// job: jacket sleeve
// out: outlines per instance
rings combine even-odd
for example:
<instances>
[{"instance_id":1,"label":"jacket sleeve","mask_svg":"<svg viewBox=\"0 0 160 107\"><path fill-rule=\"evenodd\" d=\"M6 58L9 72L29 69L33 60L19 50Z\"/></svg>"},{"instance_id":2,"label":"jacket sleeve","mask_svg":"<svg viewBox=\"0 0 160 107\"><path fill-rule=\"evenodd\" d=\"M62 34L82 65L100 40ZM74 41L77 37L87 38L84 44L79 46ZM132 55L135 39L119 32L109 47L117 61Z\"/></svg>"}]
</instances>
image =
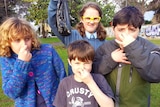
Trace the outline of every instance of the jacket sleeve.
<instances>
[{"instance_id":1,"label":"jacket sleeve","mask_svg":"<svg viewBox=\"0 0 160 107\"><path fill-rule=\"evenodd\" d=\"M16 59L14 63L12 63L10 62L12 61L7 58L1 58L0 60L1 64L2 80L3 81L2 86L4 93L9 97L13 99L15 99L21 95L22 91L23 91L27 81L28 71L29 62L25 62L18 59Z\"/></svg>"},{"instance_id":2,"label":"jacket sleeve","mask_svg":"<svg viewBox=\"0 0 160 107\"><path fill-rule=\"evenodd\" d=\"M62 61L57 52L53 49L52 51L53 57L53 65L54 67L59 80L62 80L65 76L66 78L66 73L63 61Z\"/></svg>"},{"instance_id":3,"label":"jacket sleeve","mask_svg":"<svg viewBox=\"0 0 160 107\"><path fill-rule=\"evenodd\" d=\"M111 46L109 45L109 41L107 41L107 42L100 46L96 51L95 60L94 58L93 67L93 72L98 73L100 73L104 75L109 73L116 67L118 63L116 63L111 57L111 52L113 51L108 48L107 47Z\"/></svg>"},{"instance_id":4,"label":"jacket sleeve","mask_svg":"<svg viewBox=\"0 0 160 107\"><path fill-rule=\"evenodd\" d=\"M142 38L140 38L136 40L132 43L126 47L125 46L125 51L127 56L130 61L131 61L132 65L134 65L141 76L143 78L149 82L160 82L160 64L159 66L160 62L160 48L157 46Z\"/></svg>"},{"instance_id":5,"label":"jacket sleeve","mask_svg":"<svg viewBox=\"0 0 160 107\"><path fill-rule=\"evenodd\" d=\"M54 34L64 43L64 36L60 35L58 31L58 29L56 23L56 14L57 8L58 0L50 0L48 7L48 23L50 26Z\"/></svg>"},{"instance_id":6,"label":"jacket sleeve","mask_svg":"<svg viewBox=\"0 0 160 107\"><path fill-rule=\"evenodd\" d=\"M67 46L72 42L76 40L84 39L82 37L77 30L73 30L72 28L71 33L71 34L67 36L62 36L58 31L58 30L56 22L56 17L57 5L59 0L50 0L48 8L48 22L53 32L61 41L65 46Z\"/></svg>"}]
</instances>

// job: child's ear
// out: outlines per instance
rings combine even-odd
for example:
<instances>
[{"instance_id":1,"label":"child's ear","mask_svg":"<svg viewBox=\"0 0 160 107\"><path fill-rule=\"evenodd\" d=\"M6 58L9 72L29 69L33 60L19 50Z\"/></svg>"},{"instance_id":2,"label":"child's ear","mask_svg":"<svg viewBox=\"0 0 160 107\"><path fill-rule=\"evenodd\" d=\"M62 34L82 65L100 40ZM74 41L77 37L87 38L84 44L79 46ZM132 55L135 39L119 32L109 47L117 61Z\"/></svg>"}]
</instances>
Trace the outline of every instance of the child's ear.
<instances>
[{"instance_id":1,"label":"child's ear","mask_svg":"<svg viewBox=\"0 0 160 107\"><path fill-rule=\"evenodd\" d=\"M66 59L68 60L68 63L71 67L71 63L70 59Z\"/></svg>"},{"instance_id":2,"label":"child's ear","mask_svg":"<svg viewBox=\"0 0 160 107\"><path fill-rule=\"evenodd\" d=\"M115 27L113 25L112 27L112 31L114 31Z\"/></svg>"}]
</instances>

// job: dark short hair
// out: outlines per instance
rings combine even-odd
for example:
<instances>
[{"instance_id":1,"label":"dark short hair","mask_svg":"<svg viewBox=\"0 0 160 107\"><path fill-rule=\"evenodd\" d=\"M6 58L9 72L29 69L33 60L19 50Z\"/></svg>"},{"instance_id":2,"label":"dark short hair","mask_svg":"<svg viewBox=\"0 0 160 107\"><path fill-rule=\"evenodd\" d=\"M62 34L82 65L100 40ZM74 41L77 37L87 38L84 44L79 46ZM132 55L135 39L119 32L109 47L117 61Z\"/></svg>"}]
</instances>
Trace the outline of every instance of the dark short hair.
<instances>
[{"instance_id":1,"label":"dark short hair","mask_svg":"<svg viewBox=\"0 0 160 107\"><path fill-rule=\"evenodd\" d=\"M68 54L68 58L71 62L71 60L75 60L76 58L81 61L84 62L86 62L90 60L91 61L95 60L94 59L95 52L94 49L90 44L90 43L84 40L78 40L76 41L75 41L69 44L68 48L67 49Z\"/></svg>"},{"instance_id":2,"label":"dark short hair","mask_svg":"<svg viewBox=\"0 0 160 107\"><path fill-rule=\"evenodd\" d=\"M135 27L135 28L139 28L139 30L144 22L144 18L143 15L136 7L132 6L128 6L126 7L125 7L116 13L113 19L113 27L116 27L118 23L119 24L122 24L120 25L124 24L128 24L130 26L131 25Z\"/></svg>"}]
</instances>

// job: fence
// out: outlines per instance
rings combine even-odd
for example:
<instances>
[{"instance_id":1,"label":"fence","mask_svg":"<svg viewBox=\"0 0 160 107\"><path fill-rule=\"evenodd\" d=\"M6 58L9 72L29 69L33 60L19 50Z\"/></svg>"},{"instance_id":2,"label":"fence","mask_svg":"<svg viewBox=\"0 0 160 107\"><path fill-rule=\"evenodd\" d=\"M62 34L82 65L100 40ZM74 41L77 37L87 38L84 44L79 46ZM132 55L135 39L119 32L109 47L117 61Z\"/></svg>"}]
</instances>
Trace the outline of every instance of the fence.
<instances>
[{"instance_id":1,"label":"fence","mask_svg":"<svg viewBox=\"0 0 160 107\"><path fill-rule=\"evenodd\" d=\"M139 34L140 36L145 37L153 37L151 38L159 37L160 39L160 22L159 24L149 25L143 25ZM113 32L112 27L108 27L106 28L107 34L109 37L110 37L114 36Z\"/></svg>"}]
</instances>

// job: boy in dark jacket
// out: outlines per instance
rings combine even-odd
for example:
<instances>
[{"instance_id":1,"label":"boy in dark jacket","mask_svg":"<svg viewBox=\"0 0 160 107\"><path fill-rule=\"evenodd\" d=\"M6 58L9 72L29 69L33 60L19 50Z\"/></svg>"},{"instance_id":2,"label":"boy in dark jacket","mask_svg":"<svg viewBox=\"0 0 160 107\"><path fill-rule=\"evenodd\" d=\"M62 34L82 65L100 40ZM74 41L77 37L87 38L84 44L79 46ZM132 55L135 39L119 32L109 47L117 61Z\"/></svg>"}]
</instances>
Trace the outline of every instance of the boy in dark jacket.
<instances>
[{"instance_id":1,"label":"boy in dark jacket","mask_svg":"<svg viewBox=\"0 0 160 107\"><path fill-rule=\"evenodd\" d=\"M150 105L150 82L159 82L160 80L159 65L160 61L160 48L146 40L138 36L139 33L142 25L144 22L144 18L141 12L136 8L132 6L129 6L124 8L115 14L113 21L113 29L115 37L115 40L109 41L105 43L97 49L95 59L95 63L94 61L93 68L94 72L98 71L98 72L103 74L106 78L114 92L116 99L115 106L118 107L149 107Z\"/></svg>"}]
</instances>

